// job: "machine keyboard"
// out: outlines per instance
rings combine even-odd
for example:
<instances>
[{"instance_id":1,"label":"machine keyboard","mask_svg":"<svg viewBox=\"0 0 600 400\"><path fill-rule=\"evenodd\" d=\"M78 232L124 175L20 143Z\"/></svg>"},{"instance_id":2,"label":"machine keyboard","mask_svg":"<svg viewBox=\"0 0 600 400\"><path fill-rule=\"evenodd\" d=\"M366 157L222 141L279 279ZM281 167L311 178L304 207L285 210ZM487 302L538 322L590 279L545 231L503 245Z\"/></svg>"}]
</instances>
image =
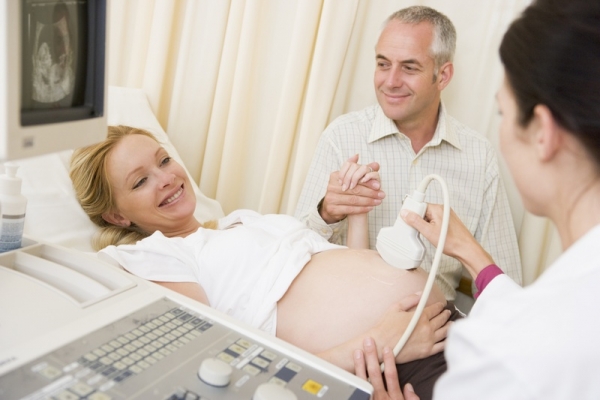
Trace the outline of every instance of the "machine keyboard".
<instances>
[{"instance_id":1,"label":"machine keyboard","mask_svg":"<svg viewBox=\"0 0 600 400\"><path fill-rule=\"evenodd\" d=\"M302 359L268 346L269 341L250 337L167 298L162 298L31 361L0 377L0 398L8 400L40 400L44 399L65 400L111 400L120 399L193 400L221 400L250 399L263 387L268 392L280 392L299 400L330 399L368 400L368 393L332 377L328 373L305 364ZM202 368L207 360L215 360L208 364L224 365L230 374L223 385L212 381L214 371L205 372ZM280 394L269 397L280 399Z\"/></svg>"},{"instance_id":2,"label":"machine keyboard","mask_svg":"<svg viewBox=\"0 0 600 400\"><path fill-rule=\"evenodd\" d=\"M115 382L120 382L135 374L139 374L162 359L179 350L192 341L196 339L205 331L212 327L211 323L186 312L178 308L174 308L136 328L109 341L80 357L74 367L82 366Z\"/></svg>"}]
</instances>

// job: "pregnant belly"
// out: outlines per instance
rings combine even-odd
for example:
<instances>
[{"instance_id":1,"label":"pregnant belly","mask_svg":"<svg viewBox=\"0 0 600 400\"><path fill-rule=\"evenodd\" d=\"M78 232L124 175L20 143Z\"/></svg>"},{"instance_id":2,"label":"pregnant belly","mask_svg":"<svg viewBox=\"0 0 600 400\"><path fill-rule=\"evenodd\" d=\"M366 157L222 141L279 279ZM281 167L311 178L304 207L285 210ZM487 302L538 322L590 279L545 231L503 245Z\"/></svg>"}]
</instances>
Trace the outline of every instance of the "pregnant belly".
<instances>
[{"instance_id":1,"label":"pregnant belly","mask_svg":"<svg viewBox=\"0 0 600 400\"><path fill-rule=\"evenodd\" d=\"M407 296L423 290L427 279L427 273L420 269L408 271L395 268L386 263L375 250L338 249L323 252L315 255L294 281L282 299L278 302L277 317L277 336L310 352L317 353L338 345L365 332L379 322L383 315L391 306ZM440 301L445 303L444 295L434 284L428 303Z\"/></svg>"}]
</instances>

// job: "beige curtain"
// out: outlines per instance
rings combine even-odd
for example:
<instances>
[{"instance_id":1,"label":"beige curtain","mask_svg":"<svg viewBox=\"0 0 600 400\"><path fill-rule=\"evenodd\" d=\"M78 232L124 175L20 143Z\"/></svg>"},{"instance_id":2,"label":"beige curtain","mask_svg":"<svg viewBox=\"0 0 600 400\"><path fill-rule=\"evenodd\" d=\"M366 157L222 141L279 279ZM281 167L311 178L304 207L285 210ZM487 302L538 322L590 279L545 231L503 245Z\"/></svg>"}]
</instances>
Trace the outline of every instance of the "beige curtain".
<instances>
[{"instance_id":1,"label":"beige curtain","mask_svg":"<svg viewBox=\"0 0 600 400\"><path fill-rule=\"evenodd\" d=\"M204 193L218 200L226 213L239 208L253 209L263 213L293 213L318 137L328 123L341 114L376 102L372 82L374 66L374 46L383 21L393 11L414 4L428 5L442 11L454 21L458 32L455 77L442 96L451 114L496 142L499 119L494 96L503 76L497 53L502 34L510 22L531 0L434 0L426 1L388 0L112 0L109 13L109 85L144 88L158 118ZM502 166L520 240L526 283L532 282L559 251L560 246L549 223L526 213L506 169Z\"/></svg>"}]
</instances>

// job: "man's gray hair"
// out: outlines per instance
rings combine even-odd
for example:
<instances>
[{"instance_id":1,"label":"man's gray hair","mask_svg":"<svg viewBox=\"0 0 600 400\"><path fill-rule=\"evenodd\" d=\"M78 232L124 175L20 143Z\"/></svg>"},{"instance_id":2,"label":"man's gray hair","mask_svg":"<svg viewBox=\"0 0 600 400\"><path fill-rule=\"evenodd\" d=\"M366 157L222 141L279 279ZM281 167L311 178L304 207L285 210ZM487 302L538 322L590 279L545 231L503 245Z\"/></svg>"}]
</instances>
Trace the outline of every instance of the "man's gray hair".
<instances>
[{"instance_id":1,"label":"man's gray hair","mask_svg":"<svg viewBox=\"0 0 600 400\"><path fill-rule=\"evenodd\" d=\"M456 31L454 25L447 16L432 8L425 6L411 6L395 12L386 19L384 26L394 19L406 24L417 24L423 22L428 22L432 24L434 28L434 36L431 47L431 54L434 60L435 65L436 77L438 68L446 62L452 62L454 56L456 45Z\"/></svg>"}]
</instances>

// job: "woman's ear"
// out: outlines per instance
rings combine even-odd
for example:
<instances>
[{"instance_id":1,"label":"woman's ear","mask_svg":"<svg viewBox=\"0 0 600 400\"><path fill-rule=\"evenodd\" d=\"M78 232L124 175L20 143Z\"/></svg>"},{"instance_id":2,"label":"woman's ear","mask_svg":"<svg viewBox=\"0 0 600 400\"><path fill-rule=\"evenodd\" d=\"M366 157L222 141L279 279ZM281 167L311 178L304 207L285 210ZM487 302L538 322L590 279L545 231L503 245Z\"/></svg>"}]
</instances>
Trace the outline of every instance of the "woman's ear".
<instances>
[{"instance_id":1,"label":"woman's ear","mask_svg":"<svg viewBox=\"0 0 600 400\"><path fill-rule=\"evenodd\" d=\"M102 218L107 222L113 225L119 226L122 227L127 227L131 226L131 221L125 218L124 216L117 212L111 212L113 211L109 212L106 212L102 214Z\"/></svg>"},{"instance_id":2,"label":"woman's ear","mask_svg":"<svg viewBox=\"0 0 600 400\"><path fill-rule=\"evenodd\" d=\"M538 132L535 132L536 148L541 161L548 161L552 159L561 148L563 139L563 130L554 118L551 111L547 106L540 104L535 106L533 113L533 125Z\"/></svg>"}]
</instances>

